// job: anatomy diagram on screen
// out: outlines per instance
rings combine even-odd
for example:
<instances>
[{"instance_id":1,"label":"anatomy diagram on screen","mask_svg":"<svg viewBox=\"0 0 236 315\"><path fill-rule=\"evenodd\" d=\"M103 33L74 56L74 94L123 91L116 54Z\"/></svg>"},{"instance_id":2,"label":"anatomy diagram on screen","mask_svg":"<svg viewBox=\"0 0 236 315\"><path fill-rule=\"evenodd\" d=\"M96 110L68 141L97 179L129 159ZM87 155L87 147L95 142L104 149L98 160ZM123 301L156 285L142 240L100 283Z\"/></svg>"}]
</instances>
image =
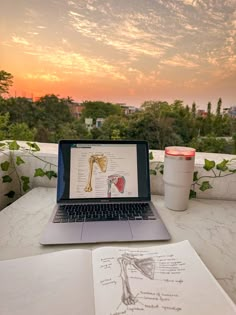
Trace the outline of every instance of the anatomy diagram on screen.
<instances>
[{"instance_id":1,"label":"anatomy diagram on screen","mask_svg":"<svg viewBox=\"0 0 236 315\"><path fill-rule=\"evenodd\" d=\"M107 181L108 188L107 193L107 197L111 197L111 192L112 186L115 186L117 189L119 193L124 193L125 184L126 182L125 177L117 174L112 175L108 176Z\"/></svg>"},{"instance_id":2,"label":"anatomy diagram on screen","mask_svg":"<svg viewBox=\"0 0 236 315\"><path fill-rule=\"evenodd\" d=\"M93 154L95 155L91 155L88 161L89 163L89 171L88 180L87 184L84 189L85 192L90 192L93 190L91 182L92 182L93 170L94 164L96 163L101 171L105 173L107 169L107 162L108 160L106 156L102 154Z\"/></svg>"},{"instance_id":3,"label":"anatomy diagram on screen","mask_svg":"<svg viewBox=\"0 0 236 315\"><path fill-rule=\"evenodd\" d=\"M154 259L149 257L140 259L129 256L125 254L118 258L118 261L120 265L121 271L120 275L122 282L122 291L121 301L126 305L131 305L136 303L136 299L134 295L133 295L130 287L128 274L127 270L128 266L131 266L137 270L143 275L151 280L154 280L155 264Z\"/></svg>"}]
</instances>

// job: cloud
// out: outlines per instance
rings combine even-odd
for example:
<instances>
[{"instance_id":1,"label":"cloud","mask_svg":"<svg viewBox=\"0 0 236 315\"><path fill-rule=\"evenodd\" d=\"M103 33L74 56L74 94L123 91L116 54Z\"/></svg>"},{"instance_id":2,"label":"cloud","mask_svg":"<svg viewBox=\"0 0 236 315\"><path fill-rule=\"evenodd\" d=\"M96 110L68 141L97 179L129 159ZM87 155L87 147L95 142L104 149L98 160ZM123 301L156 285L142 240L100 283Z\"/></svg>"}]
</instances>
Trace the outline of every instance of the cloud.
<instances>
[{"instance_id":1,"label":"cloud","mask_svg":"<svg viewBox=\"0 0 236 315\"><path fill-rule=\"evenodd\" d=\"M189 56L186 57L178 55L176 55L169 59L163 60L162 59L161 63L167 65L176 67L189 68L195 68L199 67L199 64L191 60L190 60Z\"/></svg>"},{"instance_id":2,"label":"cloud","mask_svg":"<svg viewBox=\"0 0 236 315\"><path fill-rule=\"evenodd\" d=\"M12 42L17 44L21 44L27 46L31 44L25 39L26 38L16 36L12 36Z\"/></svg>"},{"instance_id":3,"label":"cloud","mask_svg":"<svg viewBox=\"0 0 236 315\"><path fill-rule=\"evenodd\" d=\"M104 46L109 46L118 51L124 52L132 60L141 56L145 55L159 58L167 48L173 47L173 41L166 36L157 36L156 32L151 32L143 27L139 19L146 20L145 16L138 13L126 15L124 16L116 15L113 20L113 16L107 17L107 23L101 25L93 19L87 17L81 12L69 11L69 15L70 23L75 30L80 33L83 37L87 37L95 42L100 42Z\"/></svg>"},{"instance_id":4,"label":"cloud","mask_svg":"<svg viewBox=\"0 0 236 315\"><path fill-rule=\"evenodd\" d=\"M27 73L24 77L25 79L36 80L42 80L52 82L59 82L63 81L63 79L58 77L59 76L49 73L37 73L33 74L31 73Z\"/></svg>"},{"instance_id":5,"label":"cloud","mask_svg":"<svg viewBox=\"0 0 236 315\"><path fill-rule=\"evenodd\" d=\"M32 35L34 36L40 34L37 32L27 32L27 34Z\"/></svg>"}]
</instances>

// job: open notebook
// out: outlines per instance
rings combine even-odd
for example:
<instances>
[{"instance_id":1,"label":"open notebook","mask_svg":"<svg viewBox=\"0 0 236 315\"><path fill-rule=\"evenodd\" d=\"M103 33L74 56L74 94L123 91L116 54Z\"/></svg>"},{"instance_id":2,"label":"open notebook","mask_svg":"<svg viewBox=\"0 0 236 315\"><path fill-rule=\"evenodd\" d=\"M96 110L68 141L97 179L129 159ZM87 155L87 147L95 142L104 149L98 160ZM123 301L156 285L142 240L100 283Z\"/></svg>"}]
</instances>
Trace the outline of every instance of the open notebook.
<instances>
[{"instance_id":1,"label":"open notebook","mask_svg":"<svg viewBox=\"0 0 236 315\"><path fill-rule=\"evenodd\" d=\"M42 245L55 244L80 243L107 242L158 240L169 240L170 236L165 226L151 201L149 166L149 156L148 143L144 141L126 141L63 140L59 141L58 164L57 203L49 223L43 233L40 241Z\"/></svg>"},{"instance_id":2,"label":"open notebook","mask_svg":"<svg viewBox=\"0 0 236 315\"><path fill-rule=\"evenodd\" d=\"M236 307L211 274L200 259L188 241L160 246L144 247L101 247L93 250L79 249L66 250L30 257L21 258L7 261L0 261L0 315L34 315L38 314L63 315L67 314L72 315L82 314L87 315L141 315L145 314L152 315L236 315Z\"/></svg>"}]
</instances>

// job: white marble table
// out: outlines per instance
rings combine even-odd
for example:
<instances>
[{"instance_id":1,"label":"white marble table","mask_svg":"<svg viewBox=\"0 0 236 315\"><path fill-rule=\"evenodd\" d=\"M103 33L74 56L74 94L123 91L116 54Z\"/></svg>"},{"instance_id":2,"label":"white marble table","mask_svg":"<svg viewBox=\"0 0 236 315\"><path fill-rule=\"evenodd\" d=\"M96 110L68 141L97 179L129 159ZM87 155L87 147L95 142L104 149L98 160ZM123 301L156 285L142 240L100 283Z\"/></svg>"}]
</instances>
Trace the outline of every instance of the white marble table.
<instances>
[{"instance_id":1,"label":"white marble table","mask_svg":"<svg viewBox=\"0 0 236 315\"><path fill-rule=\"evenodd\" d=\"M190 202L189 209L183 212L177 212L166 209L163 201L163 197L159 196L152 196L154 202L172 237L169 243L181 241L187 239L199 254L205 264L231 298L236 304L236 201L204 200L206 199L192 200ZM100 246L98 245L84 245L40 246L39 241L40 235L51 214L52 209L55 203L56 192L55 188L35 188L12 204L0 212L0 260L10 259L19 257L35 255L59 250L73 248L92 248ZM119 245L126 246L147 246L168 243L166 242L138 242L140 243L113 244L115 246ZM111 245L111 244L102 244L102 246Z\"/></svg>"}]
</instances>

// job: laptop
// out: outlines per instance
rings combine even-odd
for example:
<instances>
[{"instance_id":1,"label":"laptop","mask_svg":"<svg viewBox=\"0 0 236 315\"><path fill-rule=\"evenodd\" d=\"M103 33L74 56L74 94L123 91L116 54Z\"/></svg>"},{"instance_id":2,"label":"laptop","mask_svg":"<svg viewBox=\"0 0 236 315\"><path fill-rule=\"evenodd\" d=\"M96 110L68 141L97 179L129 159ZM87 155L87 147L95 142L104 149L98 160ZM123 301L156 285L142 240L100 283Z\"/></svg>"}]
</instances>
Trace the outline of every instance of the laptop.
<instances>
[{"instance_id":1,"label":"laptop","mask_svg":"<svg viewBox=\"0 0 236 315\"><path fill-rule=\"evenodd\" d=\"M149 150L147 141L123 141L87 140L60 140L58 147L58 168L57 191L57 201L50 220L42 234L40 241L41 245L113 242L168 240L170 235L151 201L149 166Z\"/></svg>"}]
</instances>

